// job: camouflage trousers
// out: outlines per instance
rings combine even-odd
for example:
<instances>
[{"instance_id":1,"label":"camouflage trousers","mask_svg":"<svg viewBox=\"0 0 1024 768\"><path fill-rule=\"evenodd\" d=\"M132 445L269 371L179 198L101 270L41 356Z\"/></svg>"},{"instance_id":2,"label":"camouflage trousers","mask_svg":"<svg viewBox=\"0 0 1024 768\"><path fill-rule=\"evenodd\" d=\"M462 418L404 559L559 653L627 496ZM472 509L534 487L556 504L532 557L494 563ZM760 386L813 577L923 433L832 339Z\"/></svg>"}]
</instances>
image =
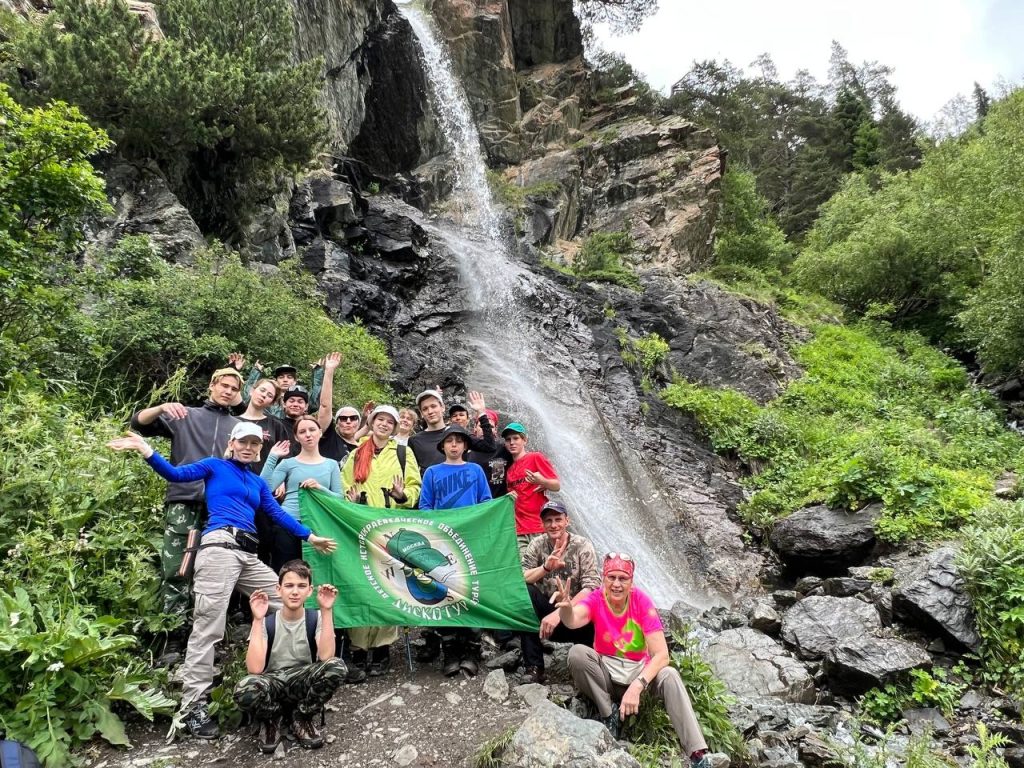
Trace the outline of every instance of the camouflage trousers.
<instances>
[{"instance_id":1,"label":"camouflage trousers","mask_svg":"<svg viewBox=\"0 0 1024 768\"><path fill-rule=\"evenodd\" d=\"M165 505L165 528L161 554L161 563L163 580L161 593L163 612L182 617L187 625L190 612L190 582L176 575L181 565L190 528L200 528L206 517L205 505L201 502L173 502Z\"/></svg>"},{"instance_id":2,"label":"camouflage trousers","mask_svg":"<svg viewBox=\"0 0 1024 768\"><path fill-rule=\"evenodd\" d=\"M325 661L244 677L237 685L234 691L234 698L240 709L259 720L269 720L283 716L289 718L295 715L304 718L309 718L321 712L346 677L347 667L339 658L331 658Z\"/></svg>"}]
</instances>

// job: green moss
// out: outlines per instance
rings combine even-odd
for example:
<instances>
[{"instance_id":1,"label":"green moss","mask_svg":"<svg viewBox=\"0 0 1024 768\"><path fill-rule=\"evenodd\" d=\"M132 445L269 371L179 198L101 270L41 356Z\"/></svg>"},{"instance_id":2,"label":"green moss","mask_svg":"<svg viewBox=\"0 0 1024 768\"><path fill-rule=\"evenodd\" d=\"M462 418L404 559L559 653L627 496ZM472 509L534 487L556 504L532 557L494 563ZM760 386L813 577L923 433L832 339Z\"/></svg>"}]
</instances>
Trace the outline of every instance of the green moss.
<instances>
[{"instance_id":1,"label":"green moss","mask_svg":"<svg viewBox=\"0 0 1024 768\"><path fill-rule=\"evenodd\" d=\"M634 251L634 243L627 232L597 232L587 238L575 259L573 267L574 273L581 279L611 282L636 290L640 288L639 280L636 275L625 263L623 257Z\"/></svg>"}]
</instances>

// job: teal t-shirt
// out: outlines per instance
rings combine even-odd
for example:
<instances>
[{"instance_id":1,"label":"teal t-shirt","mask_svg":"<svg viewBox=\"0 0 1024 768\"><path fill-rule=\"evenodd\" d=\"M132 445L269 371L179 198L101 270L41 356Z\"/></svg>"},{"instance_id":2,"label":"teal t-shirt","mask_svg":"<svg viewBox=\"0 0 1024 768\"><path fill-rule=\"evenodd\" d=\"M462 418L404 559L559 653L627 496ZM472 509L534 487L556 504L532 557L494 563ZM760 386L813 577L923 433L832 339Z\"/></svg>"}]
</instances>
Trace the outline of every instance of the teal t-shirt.
<instances>
[{"instance_id":1,"label":"teal t-shirt","mask_svg":"<svg viewBox=\"0 0 1024 768\"><path fill-rule=\"evenodd\" d=\"M333 460L325 458L317 464L307 464L299 461L297 456L281 460L272 453L268 458L260 476L267 482L272 491L284 481L287 493L282 506L287 513L296 519L300 519L299 500L299 486L305 480L311 478L317 480L324 490L336 496L341 497L342 487L339 464Z\"/></svg>"}]
</instances>

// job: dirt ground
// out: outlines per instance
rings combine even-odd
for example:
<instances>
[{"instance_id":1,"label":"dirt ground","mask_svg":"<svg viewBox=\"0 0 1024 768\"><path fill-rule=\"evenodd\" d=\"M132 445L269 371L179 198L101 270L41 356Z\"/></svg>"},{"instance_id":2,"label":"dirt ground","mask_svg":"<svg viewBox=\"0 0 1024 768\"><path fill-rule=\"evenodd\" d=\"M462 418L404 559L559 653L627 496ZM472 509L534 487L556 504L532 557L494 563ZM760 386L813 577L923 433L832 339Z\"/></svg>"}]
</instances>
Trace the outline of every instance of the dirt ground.
<instances>
[{"instance_id":1,"label":"dirt ground","mask_svg":"<svg viewBox=\"0 0 1024 768\"><path fill-rule=\"evenodd\" d=\"M482 665L479 676L444 678L436 662L430 665L416 664L410 674L401 642L392 647L392 669L387 676L369 679L365 684L342 686L329 705L324 733L327 744L319 750L303 750L294 742L285 742L286 751L270 756L260 754L255 742L255 731L246 725L209 743L184 737L169 745L164 742L170 720L161 717L152 725L144 722L128 728L132 749L96 745L85 754L90 768L190 768L203 765L252 766L271 764L286 766L414 766L467 766L480 744L526 718L529 707L514 690L519 681L514 673L508 676L510 694L504 702L494 701L482 692L488 669Z\"/></svg>"}]
</instances>

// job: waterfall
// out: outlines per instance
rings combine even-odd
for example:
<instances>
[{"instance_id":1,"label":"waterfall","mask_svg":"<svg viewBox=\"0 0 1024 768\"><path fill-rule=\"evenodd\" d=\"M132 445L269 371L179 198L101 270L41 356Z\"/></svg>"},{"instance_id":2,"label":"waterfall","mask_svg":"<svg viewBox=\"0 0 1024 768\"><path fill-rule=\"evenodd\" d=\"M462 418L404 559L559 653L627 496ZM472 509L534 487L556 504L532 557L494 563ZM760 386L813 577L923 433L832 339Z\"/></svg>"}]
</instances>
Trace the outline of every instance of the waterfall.
<instances>
[{"instance_id":1,"label":"waterfall","mask_svg":"<svg viewBox=\"0 0 1024 768\"><path fill-rule=\"evenodd\" d=\"M502 234L501 217L494 204L487 181L483 151L466 95L454 72L449 55L430 18L419 8L399 0L399 9L411 25L419 42L434 107L450 146L455 176L453 199L458 221L433 224L432 234L442 239L456 256L470 311L465 320L466 341L476 362L465 378L470 387L483 391L489 402L527 425L530 449L544 451L558 472L563 486L558 496L566 503L574 522L594 543L599 559L608 551L628 552L637 562L636 582L663 608L680 599L704 607L711 601L694 583L685 559L667 542L666 526L674 522L653 498L642 498L637 487L657 487L653 482L636 483L647 472L643 466L623 466L567 348L529 326L517 310L521 301L544 290L544 280L516 263Z\"/></svg>"}]
</instances>

